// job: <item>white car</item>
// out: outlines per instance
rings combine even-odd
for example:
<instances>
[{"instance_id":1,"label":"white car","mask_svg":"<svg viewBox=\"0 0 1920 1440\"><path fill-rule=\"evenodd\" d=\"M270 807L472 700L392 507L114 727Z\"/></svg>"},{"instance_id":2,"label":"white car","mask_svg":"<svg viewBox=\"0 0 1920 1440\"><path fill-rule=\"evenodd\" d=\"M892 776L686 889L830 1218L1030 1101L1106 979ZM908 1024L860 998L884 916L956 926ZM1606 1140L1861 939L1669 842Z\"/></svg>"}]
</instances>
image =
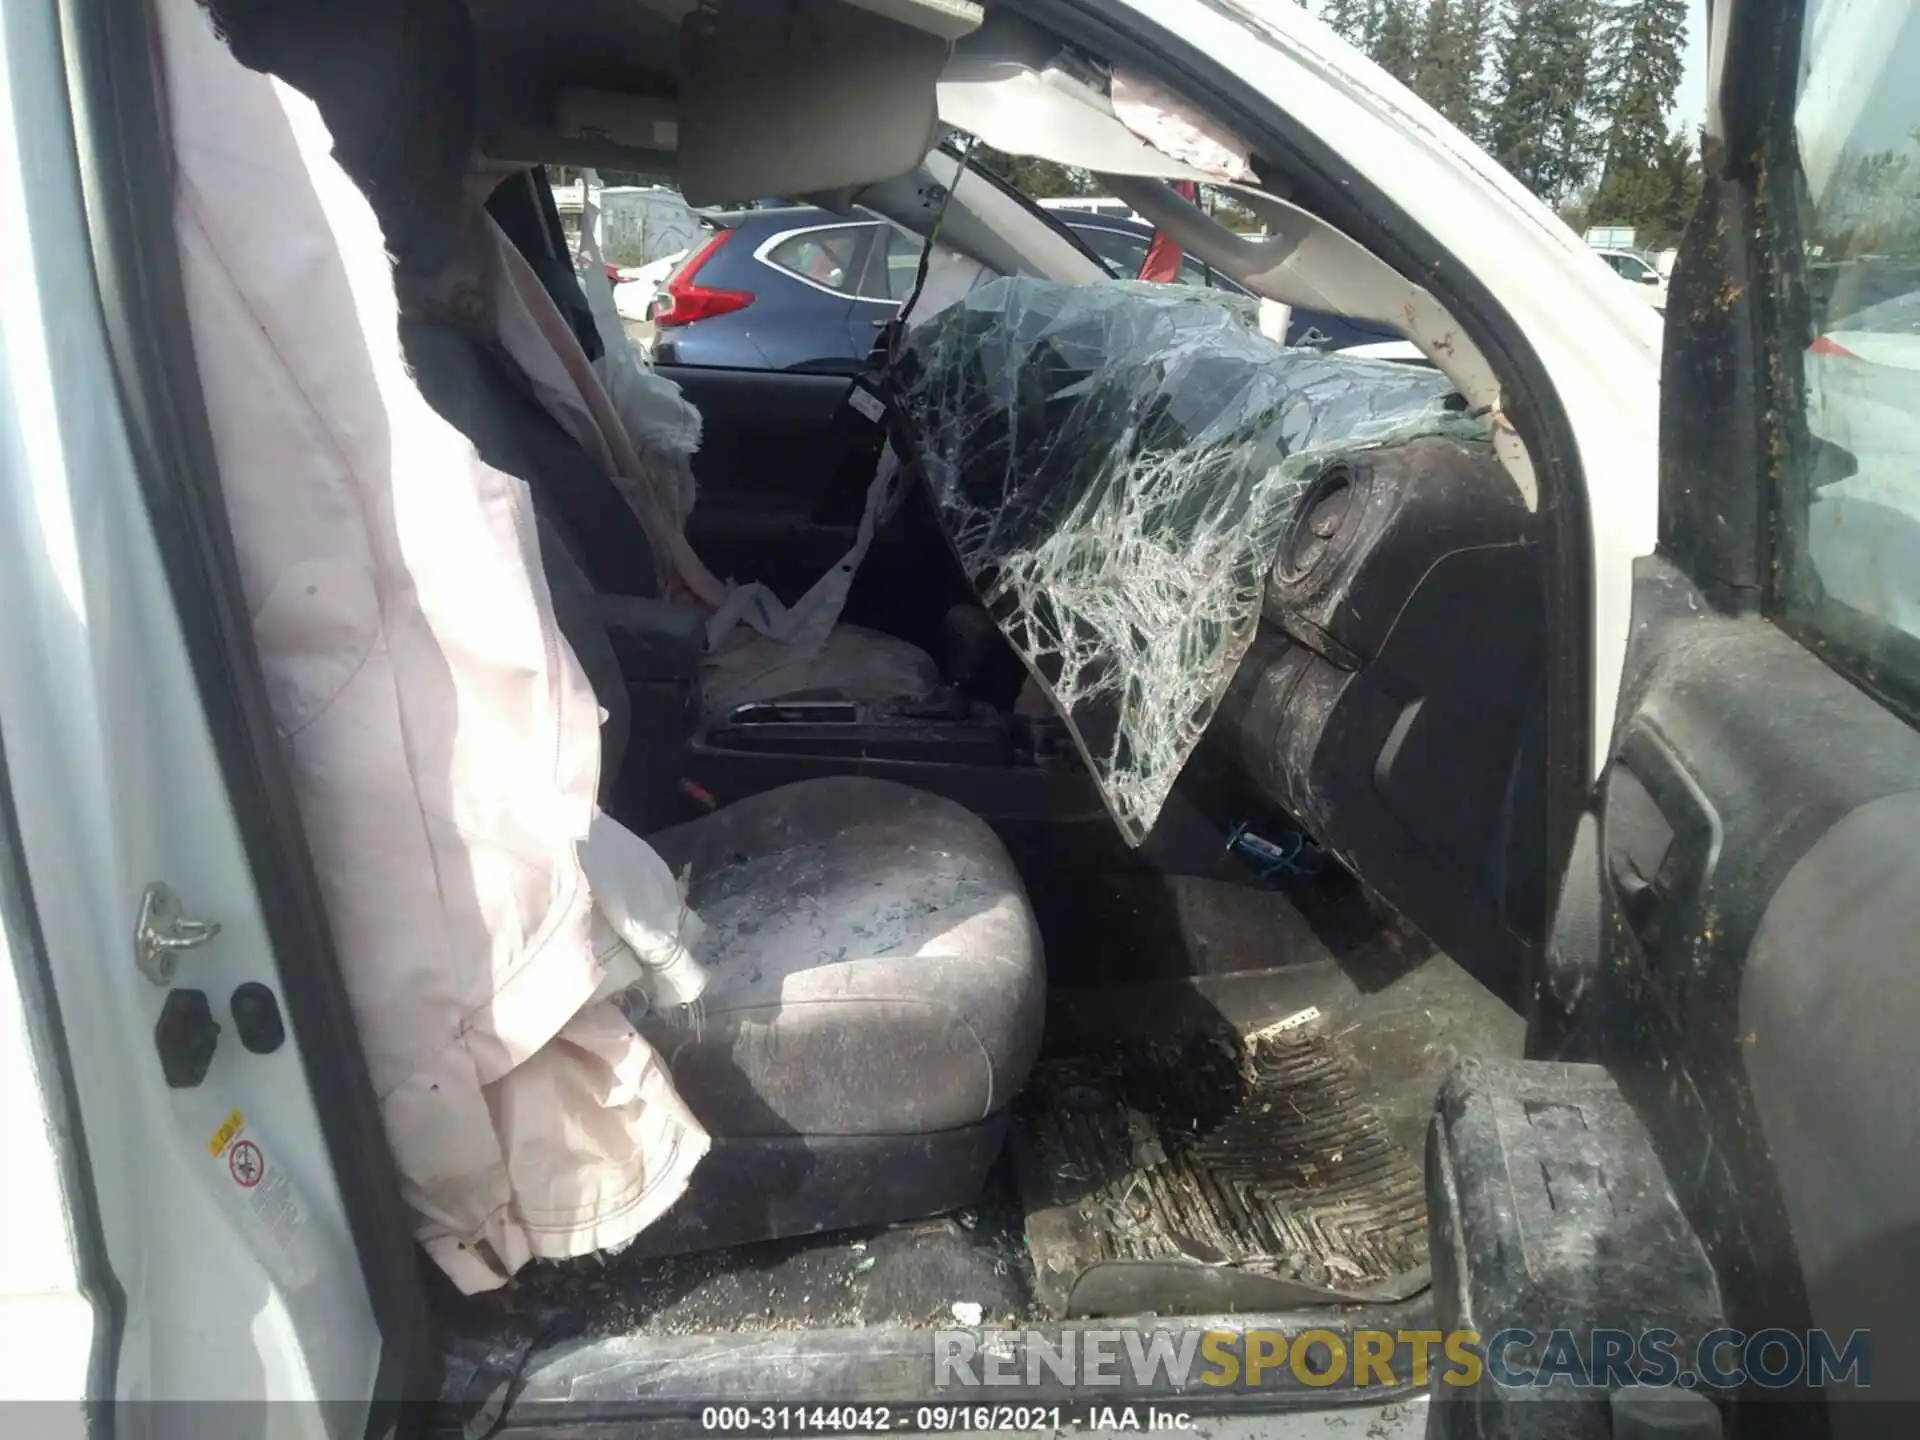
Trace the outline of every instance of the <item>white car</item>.
<instances>
[{"instance_id":1,"label":"white car","mask_svg":"<svg viewBox=\"0 0 1920 1440\"><path fill-rule=\"evenodd\" d=\"M1664 312L1667 300L1668 282L1658 269L1641 256L1627 250L1611 249L1599 249L1595 252L1622 280L1635 287L1636 292L1656 309Z\"/></svg>"},{"instance_id":2,"label":"white car","mask_svg":"<svg viewBox=\"0 0 1920 1440\"><path fill-rule=\"evenodd\" d=\"M623 319L635 323L646 321L651 301L689 251L682 249L640 266L622 270L613 291L616 308Z\"/></svg>"},{"instance_id":3,"label":"white car","mask_svg":"<svg viewBox=\"0 0 1920 1440\"><path fill-rule=\"evenodd\" d=\"M1920 202L1869 160L1920 126L1920 12L1907 3L1711 5L1706 204L1678 265L1713 306L1660 321L1513 175L1303 7L1266 0L621 0L134 0L0 9L0 1105L9 1200L0 1263L0 1397L77 1434L325 1436L1033 1431L1428 1437L1865 1432L1917 1397L1920 1155L1910 1095L1920 1008L1920 635L1826 570L1911 564L1896 526L1858 526L1852 558L1806 556L1825 428L1852 438L1889 511L1920 508L1898 416L1916 413L1899 345L1801 311L1809 245L1893 276ZM800 194L850 217L807 272L874 360L785 370L618 366L577 288L542 164L670 176L696 207ZM983 149L1073 168L1255 296L1392 326L1431 368L1283 350L1216 298L1117 281L1045 211L977 165ZM1182 180L1228 190L1268 231L1246 240L1180 195ZM737 301L694 255L674 282L690 304Z\"/></svg>"}]
</instances>

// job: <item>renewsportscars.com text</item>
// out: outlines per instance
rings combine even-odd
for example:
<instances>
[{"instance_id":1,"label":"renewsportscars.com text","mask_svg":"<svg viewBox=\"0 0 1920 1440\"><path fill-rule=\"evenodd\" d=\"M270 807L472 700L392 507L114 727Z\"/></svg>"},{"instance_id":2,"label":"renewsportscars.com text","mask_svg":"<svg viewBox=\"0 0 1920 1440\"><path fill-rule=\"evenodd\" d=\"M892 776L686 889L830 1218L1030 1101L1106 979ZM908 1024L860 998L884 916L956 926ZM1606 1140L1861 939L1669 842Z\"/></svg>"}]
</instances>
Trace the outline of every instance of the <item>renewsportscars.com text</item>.
<instances>
[{"instance_id":1,"label":"renewsportscars.com text","mask_svg":"<svg viewBox=\"0 0 1920 1440\"><path fill-rule=\"evenodd\" d=\"M1355 1390L1403 1385L1472 1387L1487 1382L1508 1388L1654 1386L1716 1389L1851 1386L1865 1388L1871 1384L1871 1336L1863 1330L1841 1337L1819 1330L1712 1331L1694 1341L1669 1330L1503 1330L1484 1337L1473 1331L1360 1330L1344 1336L1329 1330L1183 1330L1163 1328L1043 1332L948 1330L934 1333L932 1383L936 1392L1004 1387L1253 1388L1269 1385L1298 1385Z\"/></svg>"}]
</instances>

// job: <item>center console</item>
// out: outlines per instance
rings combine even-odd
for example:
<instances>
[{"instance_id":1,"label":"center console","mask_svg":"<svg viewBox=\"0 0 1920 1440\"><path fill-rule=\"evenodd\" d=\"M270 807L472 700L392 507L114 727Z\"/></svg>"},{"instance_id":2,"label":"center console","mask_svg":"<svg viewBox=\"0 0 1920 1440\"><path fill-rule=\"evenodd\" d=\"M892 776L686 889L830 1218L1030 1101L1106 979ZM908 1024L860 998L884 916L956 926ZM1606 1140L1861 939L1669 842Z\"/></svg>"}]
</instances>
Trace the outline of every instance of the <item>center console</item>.
<instances>
[{"instance_id":1,"label":"center console","mask_svg":"<svg viewBox=\"0 0 1920 1440\"><path fill-rule=\"evenodd\" d=\"M801 696L742 705L710 720L688 745L681 772L702 793L721 805L777 785L829 775L853 774L894 780L955 799L989 821L1097 819L1105 813L1097 791L1061 720L1007 713L947 691L913 702L867 703Z\"/></svg>"}]
</instances>

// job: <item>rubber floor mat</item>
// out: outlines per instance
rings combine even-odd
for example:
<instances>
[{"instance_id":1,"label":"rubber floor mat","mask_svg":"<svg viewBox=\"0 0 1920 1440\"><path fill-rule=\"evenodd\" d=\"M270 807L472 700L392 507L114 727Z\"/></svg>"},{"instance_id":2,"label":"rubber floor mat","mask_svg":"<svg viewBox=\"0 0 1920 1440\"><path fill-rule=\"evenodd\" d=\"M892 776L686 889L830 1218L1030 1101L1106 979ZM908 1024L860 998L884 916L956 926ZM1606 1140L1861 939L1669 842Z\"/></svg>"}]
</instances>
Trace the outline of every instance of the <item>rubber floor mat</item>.
<instances>
[{"instance_id":1,"label":"rubber floor mat","mask_svg":"<svg viewBox=\"0 0 1920 1440\"><path fill-rule=\"evenodd\" d=\"M1055 1315L1271 1310L1348 1300L1396 1300L1417 1293L1429 1280L1422 1170L1361 1095L1354 1060L1313 1010L1246 1036L1223 1032L1177 1040L1126 1042L1103 1052L1050 1059L1037 1068L1014 1120L1013 1152L1040 1304Z\"/></svg>"}]
</instances>

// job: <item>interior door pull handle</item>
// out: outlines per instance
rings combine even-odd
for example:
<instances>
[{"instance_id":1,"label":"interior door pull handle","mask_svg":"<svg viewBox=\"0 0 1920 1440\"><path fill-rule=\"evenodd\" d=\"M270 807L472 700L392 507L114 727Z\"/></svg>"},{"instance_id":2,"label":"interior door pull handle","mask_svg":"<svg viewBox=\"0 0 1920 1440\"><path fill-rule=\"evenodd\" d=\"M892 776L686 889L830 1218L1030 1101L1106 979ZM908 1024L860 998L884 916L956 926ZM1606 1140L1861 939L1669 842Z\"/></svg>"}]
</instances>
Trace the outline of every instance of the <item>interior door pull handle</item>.
<instances>
[{"instance_id":1,"label":"interior door pull handle","mask_svg":"<svg viewBox=\"0 0 1920 1440\"><path fill-rule=\"evenodd\" d=\"M1717 862L1720 828L1717 815L1670 746L1649 728L1637 728L1628 734L1609 777L1603 832L1606 870L1623 921L1643 944L1655 943L1657 930L1669 914L1701 894Z\"/></svg>"},{"instance_id":2,"label":"interior door pull handle","mask_svg":"<svg viewBox=\"0 0 1920 1440\"><path fill-rule=\"evenodd\" d=\"M1663 899L1659 886L1641 873L1633 859L1623 853L1615 852L1608 857L1609 870L1623 917L1636 934L1644 936L1650 929L1657 915Z\"/></svg>"}]
</instances>

